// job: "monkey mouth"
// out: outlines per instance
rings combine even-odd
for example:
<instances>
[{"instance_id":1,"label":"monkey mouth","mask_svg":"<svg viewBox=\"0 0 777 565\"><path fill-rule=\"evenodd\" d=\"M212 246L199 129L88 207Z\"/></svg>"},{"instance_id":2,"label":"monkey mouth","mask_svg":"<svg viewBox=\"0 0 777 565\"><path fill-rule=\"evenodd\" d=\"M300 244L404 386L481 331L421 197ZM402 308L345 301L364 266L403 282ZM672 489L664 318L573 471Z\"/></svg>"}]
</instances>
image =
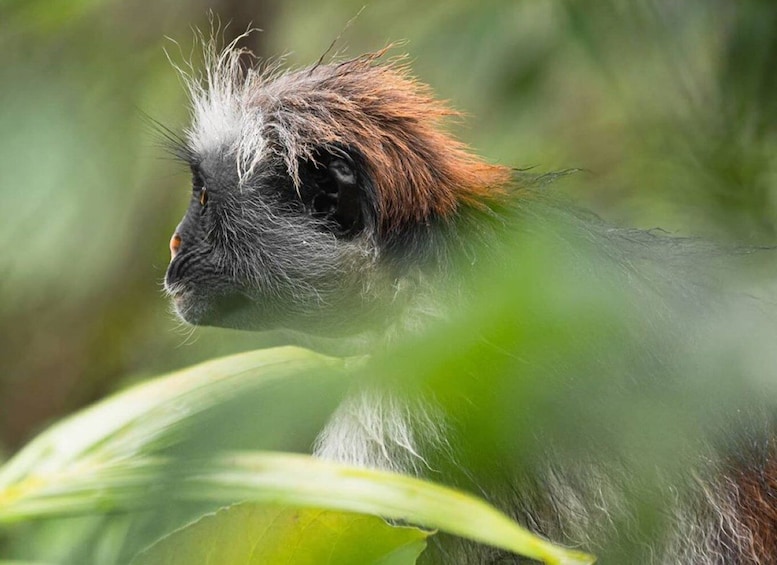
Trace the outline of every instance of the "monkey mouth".
<instances>
[{"instance_id":1,"label":"monkey mouth","mask_svg":"<svg viewBox=\"0 0 777 565\"><path fill-rule=\"evenodd\" d=\"M174 313L182 320L193 325L198 325L200 316L198 314L197 301L192 292L184 289L179 286L171 288L166 288L167 293L171 301Z\"/></svg>"},{"instance_id":2,"label":"monkey mouth","mask_svg":"<svg viewBox=\"0 0 777 565\"><path fill-rule=\"evenodd\" d=\"M200 325L204 314L207 309L206 305L207 301L203 301L196 291L179 282L170 283L168 278L164 283L164 289L171 302L173 312L178 318L187 323L194 325Z\"/></svg>"},{"instance_id":3,"label":"monkey mouth","mask_svg":"<svg viewBox=\"0 0 777 565\"><path fill-rule=\"evenodd\" d=\"M177 309L184 306L187 300L192 293L179 283L171 284L165 281L164 286L164 290L167 295L173 304Z\"/></svg>"},{"instance_id":4,"label":"monkey mouth","mask_svg":"<svg viewBox=\"0 0 777 565\"><path fill-rule=\"evenodd\" d=\"M166 289L172 303L176 315L185 322L193 325L206 326L229 327L244 330L246 314L251 310L253 305L251 300L240 292L210 293L202 293L176 285L174 287Z\"/></svg>"},{"instance_id":5,"label":"monkey mouth","mask_svg":"<svg viewBox=\"0 0 777 565\"><path fill-rule=\"evenodd\" d=\"M178 293L176 294L172 294L170 297L176 312L180 317L185 319L185 316L183 314L187 309L187 297L185 293Z\"/></svg>"}]
</instances>

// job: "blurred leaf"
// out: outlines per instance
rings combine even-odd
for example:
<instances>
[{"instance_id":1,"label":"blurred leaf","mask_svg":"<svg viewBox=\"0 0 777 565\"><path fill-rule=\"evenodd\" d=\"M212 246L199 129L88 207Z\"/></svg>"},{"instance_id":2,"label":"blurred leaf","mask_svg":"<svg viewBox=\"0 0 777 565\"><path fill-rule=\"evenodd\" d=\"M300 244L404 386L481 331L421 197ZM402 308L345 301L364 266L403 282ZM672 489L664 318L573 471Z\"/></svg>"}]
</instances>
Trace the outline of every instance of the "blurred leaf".
<instances>
[{"instance_id":1,"label":"blurred leaf","mask_svg":"<svg viewBox=\"0 0 777 565\"><path fill-rule=\"evenodd\" d=\"M206 363L132 388L63 421L37 438L0 470L0 523L74 514L161 507L171 498L224 503L246 500L367 513L419 524L486 543L551 563L591 563L590 557L561 549L533 535L483 501L454 490L401 475L336 465L303 455L254 453L195 460L172 461L161 449L179 438L193 419L201 420L208 409L277 381L290 380L316 369L341 368L346 361L327 357L303 349L284 347L237 355Z\"/></svg>"},{"instance_id":2,"label":"blurred leaf","mask_svg":"<svg viewBox=\"0 0 777 565\"><path fill-rule=\"evenodd\" d=\"M430 534L416 528L390 526L383 520L373 516L308 509L301 510L279 507L239 504L206 516L164 538L133 560L132 565L196 565L208 563L227 563L231 565L267 565L293 563L297 565L411 565L426 547L425 538Z\"/></svg>"},{"instance_id":3,"label":"blurred leaf","mask_svg":"<svg viewBox=\"0 0 777 565\"><path fill-rule=\"evenodd\" d=\"M191 498L205 497L220 500L245 500L366 513L433 528L530 557L551 564L593 563L593 558L580 552L563 549L527 531L507 516L482 500L460 491L404 475L382 471L349 467L302 455L267 453L245 453L224 457L207 466L202 474L193 473L181 486L180 496Z\"/></svg>"},{"instance_id":4,"label":"blurred leaf","mask_svg":"<svg viewBox=\"0 0 777 565\"><path fill-rule=\"evenodd\" d=\"M0 522L18 520L26 516L67 511L77 513L113 503L125 504L135 499L143 487L159 469L160 461L151 454L181 438L187 426L203 417L204 413L227 402L286 379L305 377L311 372L342 367L343 361L298 348L282 347L235 355L198 365L134 387L64 420L39 436L0 469ZM78 493L85 490L105 489L105 497L85 498Z\"/></svg>"},{"instance_id":5,"label":"blurred leaf","mask_svg":"<svg viewBox=\"0 0 777 565\"><path fill-rule=\"evenodd\" d=\"M141 505L150 508L162 506L171 499L194 501L214 501L222 504L245 500L302 507L311 507L371 514L421 525L498 547L551 564L593 563L593 558L579 552L562 549L528 532L508 517L478 498L456 490L399 474L344 466L301 455L270 453L240 453L209 460L173 462L167 470L159 460L136 457L132 460L95 469L93 473L75 466L71 474L59 476L59 484L51 485L23 482L19 490L4 493L11 500L0 501L0 521L43 518L82 512L134 509Z\"/></svg>"}]
</instances>

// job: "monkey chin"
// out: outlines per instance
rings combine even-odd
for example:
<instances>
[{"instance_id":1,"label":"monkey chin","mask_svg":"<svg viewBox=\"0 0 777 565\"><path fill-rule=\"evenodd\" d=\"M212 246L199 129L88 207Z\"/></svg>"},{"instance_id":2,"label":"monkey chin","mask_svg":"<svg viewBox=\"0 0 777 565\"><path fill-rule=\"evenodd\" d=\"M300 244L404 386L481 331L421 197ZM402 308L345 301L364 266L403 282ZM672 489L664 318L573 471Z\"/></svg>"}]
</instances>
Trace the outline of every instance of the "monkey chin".
<instances>
[{"instance_id":1,"label":"monkey chin","mask_svg":"<svg viewBox=\"0 0 777 565\"><path fill-rule=\"evenodd\" d=\"M256 303L249 298L239 293L204 295L191 291L178 291L170 294L175 314L186 323L196 326L207 326L259 331L273 328L272 316L262 316L258 311Z\"/></svg>"},{"instance_id":2,"label":"monkey chin","mask_svg":"<svg viewBox=\"0 0 777 565\"><path fill-rule=\"evenodd\" d=\"M196 299L191 292L178 291L170 292L171 305L173 313L181 320L186 323L193 325L203 325L203 320L207 319L207 305L200 300Z\"/></svg>"},{"instance_id":3,"label":"monkey chin","mask_svg":"<svg viewBox=\"0 0 777 565\"><path fill-rule=\"evenodd\" d=\"M194 326L206 326L248 331L265 332L269 331L290 344L307 347L325 354L347 356L364 354L373 350L381 332L386 313L368 309L366 313L368 321L359 317L353 309L340 308L335 312L322 312L311 306L306 310L292 312L276 301L251 297L238 292L219 294L205 293L179 287L168 288L174 313L181 321Z\"/></svg>"},{"instance_id":4,"label":"monkey chin","mask_svg":"<svg viewBox=\"0 0 777 565\"><path fill-rule=\"evenodd\" d=\"M170 293L174 312L181 320L190 325L216 327L248 331L263 331L283 329L278 310L266 301L262 301L251 298L237 292L218 294L207 294L191 290L179 290Z\"/></svg>"}]
</instances>

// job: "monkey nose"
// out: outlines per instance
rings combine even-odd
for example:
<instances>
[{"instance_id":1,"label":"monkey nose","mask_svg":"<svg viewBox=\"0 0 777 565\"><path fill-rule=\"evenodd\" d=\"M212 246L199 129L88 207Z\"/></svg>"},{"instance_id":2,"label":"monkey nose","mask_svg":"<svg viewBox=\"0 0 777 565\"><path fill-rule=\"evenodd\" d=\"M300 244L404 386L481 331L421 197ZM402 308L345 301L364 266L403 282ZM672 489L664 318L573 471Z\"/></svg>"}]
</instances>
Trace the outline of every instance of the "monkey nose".
<instances>
[{"instance_id":1,"label":"monkey nose","mask_svg":"<svg viewBox=\"0 0 777 565\"><path fill-rule=\"evenodd\" d=\"M170 241L169 245L171 256L171 260L175 258L179 251L182 242L181 238L178 233L174 233Z\"/></svg>"}]
</instances>

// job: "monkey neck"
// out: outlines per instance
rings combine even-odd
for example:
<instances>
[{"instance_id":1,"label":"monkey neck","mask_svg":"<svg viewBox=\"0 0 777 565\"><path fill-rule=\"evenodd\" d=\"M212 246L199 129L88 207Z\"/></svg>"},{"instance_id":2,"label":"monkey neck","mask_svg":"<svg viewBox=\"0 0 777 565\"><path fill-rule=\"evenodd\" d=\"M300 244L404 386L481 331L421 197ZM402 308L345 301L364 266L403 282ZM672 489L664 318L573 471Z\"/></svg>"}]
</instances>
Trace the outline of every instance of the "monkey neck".
<instances>
[{"instance_id":1,"label":"monkey neck","mask_svg":"<svg viewBox=\"0 0 777 565\"><path fill-rule=\"evenodd\" d=\"M412 336L422 332L436 321L447 319L452 309L461 307L462 301L466 302L471 279L479 270L483 261L503 244L505 229L511 225L509 203L490 201L473 205L461 204L455 216L435 217L387 236L381 243L380 270L387 274L391 287L389 313L383 340L390 343L405 336Z\"/></svg>"},{"instance_id":2,"label":"monkey neck","mask_svg":"<svg viewBox=\"0 0 777 565\"><path fill-rule=\"evenodd\" d=\"M459 308L466 299L468 279L479 266L480 259L497 239L500 231L507 223L507 215L495 207L461 206L456 215L444 218L438 217L391 235L383 242L379 272L386 274L390 288L385 327L357 338L373 352L421 334L431 325L446 319L454 306ZM315 447L315 454L320 457L364 467L376 468L422 476L436 471L435 464L430 458L441 453L450 460L455 457L446 437L450 423L429 395L412 396L372 381L368 384L358 383L338 408L318 438Z\"/></svg>"}]
</instances>

